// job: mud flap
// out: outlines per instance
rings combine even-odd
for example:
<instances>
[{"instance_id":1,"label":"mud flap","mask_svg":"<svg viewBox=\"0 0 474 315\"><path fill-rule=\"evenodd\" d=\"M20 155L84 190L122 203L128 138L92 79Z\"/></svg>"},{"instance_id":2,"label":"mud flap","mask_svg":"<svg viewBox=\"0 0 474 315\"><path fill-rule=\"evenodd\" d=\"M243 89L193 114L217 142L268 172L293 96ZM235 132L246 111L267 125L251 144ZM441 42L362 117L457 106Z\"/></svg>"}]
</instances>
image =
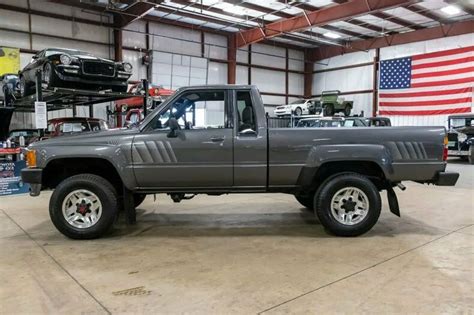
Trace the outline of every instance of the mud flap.
<instances>
[{"instance_id":1,"label":"mud flap","mask_svg":"<svg viewBox=\"0 0 474 315\"><path fill-rule=\"evenodd\" d=\"M390 211L397 216L400 217L400 213L398 200L395 192L393 188L394 187L391 187L387 188L387 197L389 205Z\"/></svg>"},{"instance_id":2,"label":"mud flap","mask_svg":"<svg viewBox=\"0 0 474 315\"><path fill-rule=\"evenodd\" d=\"M123 204L125 216L126 223L129 224L135 224L136 222L136 210L134 206L134 198L133 193L124 186L123 189Z\"/></svg>"}]
</instances>

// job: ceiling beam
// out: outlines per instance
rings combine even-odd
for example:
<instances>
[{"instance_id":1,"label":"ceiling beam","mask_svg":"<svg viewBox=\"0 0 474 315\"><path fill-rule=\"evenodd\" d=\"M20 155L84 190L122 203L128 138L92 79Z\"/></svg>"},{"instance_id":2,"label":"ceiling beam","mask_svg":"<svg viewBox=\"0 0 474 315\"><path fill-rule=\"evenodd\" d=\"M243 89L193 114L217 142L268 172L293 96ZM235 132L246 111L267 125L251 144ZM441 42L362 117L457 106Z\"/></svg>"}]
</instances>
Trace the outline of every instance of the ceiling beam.
<instances>
[{"instance_id":1,"label":"ceiling beam","mask_svg":"<svg viewBox=\"0 0 474 315\"><path fill-rule=\"evenodd\" d=\"M240 47L260 41L289 32L302 31L315 26L323 26L329 23L351 18L355 16L367 14L394 7L411 4L417 1L393 0L368 0L364 1L352 1L310 12L305 12L299 15L267 24L265 28L259 27L249 30L240 32L237 38L237 46Z\"/></svg>"},{"instance_id":2,"label":"ceiling beam","mask_svg":"<svg viewBox=\"0 0 474 315\"><path fill-rule=\"evenodd\" d=\"M138 1L128 6L124 9L118 11L113 11L115 21L118 21L120 27L124 27L132 22L140 19L147 15L150 12L154 10L156 4L150 2Z\"/></svg>"},{"instance_id":3,"label":"ceiling beam","mask_svg":"<svg viewBox=\"0 0 474 315\"><path fill-rule=\"evenodd\" d=\"M415 30L423 29L425 27L410 22L406 20L402 19L390 14L388 14L384 12L375 12L370 15L372 15L382 19L399 25L405 27Z\"/></svg>"},{"instance_id":4,"label":"ceiling beam","mask_svg":"<svg viewBox=\"0 0 474 315\"><path fill-rule=\"evenodd\" d=\"M346 47L336 47L327 45L319 47L313 50L315 61L320 60L348 53L360 51L366 51L373 49L404 44L441 38L471 33L474 28L474 20L452 23L410 32L396 34L389 36L369 40L355 41Z\"/></svg>"},{"instance_id":5,"label":"ceiling beam","mask_svg":"<svg viewBox=\"0 0 474 315\"><path fill-rule=\"evenodd\" d=\"M434 13L430 11L430 10L418 5L407 5L409 6L404 6L404 8L412 12L420 15L432 20L437 21L441 23L449 23L449 20L444 17Z\"/></svg>"}]
</instances>

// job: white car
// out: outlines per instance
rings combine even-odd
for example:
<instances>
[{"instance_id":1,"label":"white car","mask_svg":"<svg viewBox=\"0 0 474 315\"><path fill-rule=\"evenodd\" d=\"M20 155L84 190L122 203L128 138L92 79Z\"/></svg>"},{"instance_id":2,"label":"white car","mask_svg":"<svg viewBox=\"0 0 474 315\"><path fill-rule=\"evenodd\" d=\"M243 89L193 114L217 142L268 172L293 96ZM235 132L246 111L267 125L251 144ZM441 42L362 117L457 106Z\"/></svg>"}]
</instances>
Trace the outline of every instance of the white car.
<instances>
[{"instance_id":1,"label":"white car","mask_svg":"<svg viewBox=\"0 0 474 315\"><path fill-rule=\"evenodd\" d=\"M289 104L276 107L274 111L274 114L279 117L282 116L289 116L293 114L295 116L308 115L309 113L308 106L314 101L311 99L300 99Z\"/></svg>"}]
</instances>

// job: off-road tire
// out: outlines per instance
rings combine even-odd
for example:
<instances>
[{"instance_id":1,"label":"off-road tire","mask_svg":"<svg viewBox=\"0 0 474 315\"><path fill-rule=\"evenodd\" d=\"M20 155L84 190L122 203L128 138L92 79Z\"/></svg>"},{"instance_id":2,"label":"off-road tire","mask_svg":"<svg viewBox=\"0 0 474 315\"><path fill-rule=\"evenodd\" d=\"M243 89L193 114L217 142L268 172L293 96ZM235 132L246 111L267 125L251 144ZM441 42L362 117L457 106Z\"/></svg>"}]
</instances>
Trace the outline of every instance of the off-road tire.
<instances>
[{"instance_id":1,"label":"off-road tire","mask_svg":"<svg viewBox=\"0 0 474 315\"><path fill-rule=\"evenodd\" d=\"M102 177L92 174L80 174L68 178L63 181L57 186L52 195L50 200L49 209L51 219L56 228L63 234L68 237L74 239L94 239L103 236L111 227L118 213L119 205L117 193L113 185ZM67 223L62 213L62 204L67 195L71 192L80 189L86 189L97 195L103 207L101 216L95 225L88 228L77 228Z\"/></svg>"},{"instance_id":2,"label":"off-road tire","mask_svg":"<svg viewBox=\"0 0 474 315\"><path fill-rule=\"evenodd\" d=\"M308 209L313 210L314 208L314 197L311 195L309 196L295 195L296 200L303 206L307 208Z\"/></svg>"},{"instance_id":3,"label":"off-road tire","mask_svg":"<svg viewBox=\"0 0 474 315\"><path fill-rule=\"evenodd\" d=\"M322 183L314 197L315 212L321 223L329 232L337 236L358 236L367 232L377 223L381 210L381 198L379 192L374 184L366 177L356 173L345 173L338 175L332 176ZM331 213L331 201L335 193L345 187L356 187L363 191L366 195L369 201L369 209L366 217L359 223L352 225L345 225L336 220Z\"/></svg>"},{"instance_id":4,"label":"off-road tire","mask_svg":"<svg viewBox=\"0 0 474 315\"><path fill-rule=\"evenodd\" d=\"M329 104L324 107L324 116L333 116L334 114L334 106L331 104Z\"/></svg>"},{"instance_id":5,"label":"off-road tire","mask_svg":"<svg viewBox=\"0 0 474 315\"><path fill-rule=\"evenodd\" d=\"M346 117L350 116L351 112L352 109L350 105L346 105L344 109L344 114Z\"/></svg>"},{"instance_id":6,"label":"off-road tire","mask_svg":"<svg viewBox=\"0 0 474 315\"><path fill-rule=\"evenodd\" d=\"M134 206L135 208L141 205L145 199L146 198L146 194L135 193L133 196L134 200Z\"/></svg>"}]
</instances>

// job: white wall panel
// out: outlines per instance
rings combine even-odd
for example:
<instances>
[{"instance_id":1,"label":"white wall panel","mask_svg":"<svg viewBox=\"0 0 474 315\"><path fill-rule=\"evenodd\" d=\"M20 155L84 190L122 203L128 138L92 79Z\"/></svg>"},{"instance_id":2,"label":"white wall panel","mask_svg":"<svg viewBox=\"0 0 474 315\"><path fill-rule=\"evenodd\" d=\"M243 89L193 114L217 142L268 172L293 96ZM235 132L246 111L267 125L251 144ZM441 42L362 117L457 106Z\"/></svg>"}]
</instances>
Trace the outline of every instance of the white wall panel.
<instances>
[{"instance_id":1,"label":"white wall panel","mask_svg":"<svg viewBox=\"0 0 474 315\"><path fill-rule=\"evenodd\" d=\"M289 73L289 94L293 94L302 95L304 94L304 76L303 74Z\"/></svg>"},{"instance_id":2,"label":"white wall panel","mask_svg":"<svg viewBox=\"0 0 474 315\"><path fill-rule=\"evenodd\" d=\"M236 84L248 84L248 67L244 66L237 66L236 69Z\"/></svg>"},{"instance_id":3,"label":"white wall panel","mask_svg":"<svg viewBox=\"0 0 474 315\"><path fill-rule=\"evenodd\" d=\"M276 71L254 68L251 69L252 80L252 84L257 85L260 91L265 92L281 93L285 93L285 73L280 71Z\"/></svg>"},{"instance_id":4,"label":"white wall panel","mask_svg":"<svg viewBox=\"0 0 474 315\"><path fill-rule=\"evenodd\" d=\"M225 36L215 34L205 33L204 36L205 47L204 50L204 55L205 57L218 59L227 60L227 37Z\"/></svg>"},{"instance_id":5,"label":"white wall panel","mask_svg":"<svg viewBox=\"0 0 474 315\"><path fill-rule=\"evenodd\" d=\"M248 63L248 46L244 47L242 47L237 49L236 56L236 58L237 62Z\"/></svg>"},{"instance_id":6,"label":"white wall panel","mask_svg":"<svg viewBox=\"0 0 474 315\"><path fill-rule=\"evenodd\" d=\"M227 64L223 63L209 62L208 73L208 79L207 84L226 84L227 82Z\"/></svg>"},{"instance_id":7,"label":"white wall panel","mask_svg":"<svg viewBox=\"0 0 474 315\"><path fill-rule=\"evenodd\" d=\"M0 30L0 46L29 49L29 35L27 34L20 33Z\"/></svg>"},{"instance_id":8,"label":"white wall panel","mask_svg":"<svg viewBox=\"0 0 474 315\"><path fill-rule=\"evenodd\" d=\"M289 49L289 69L291 70L304 71L304 54L302 51L292 50L294 49Z\"/></svg>"},{"instance_id":9,"label":"white wall panel","mask_svg":"<svg viewBox=\"0 0 474 315\"><path fill-rule=\"evenodd\" d=\"M106 15L97 14L97 13L86 10L79 8L66 5L63 5L45 0L31 0L30 3L31 9L34 10L45 12L55 13L73 17L86 19L96 21L109 22L110 18ZM16 3L27 2L24 0L18 1L16 0L7 0L13 4L11 5L20 6ZM2 3L6 1L2 0Z\"/></svg>"},{"instance_id":10,"label":"white wall panel","mask_svg":"<svg viewBox=\"0 0 474 315\"><path fill-rule=\"evenodd\" d=\"M353 108L352 112L353 116L355 114L359 115L363 110L364 112L364 116L367 117L371 117L372 115L373 93L366 93L364 94L360 94L346 95L342 96L345 100L352 101L353 101Z\"/></svg>"},{"instance_id":11,"label":"white wall panel","mask_svg":"<svg viewBox=\"0 0 474 315\"><path fill-rule=\"evenodd\" d=\"M4 28L11 29L15 30L28 31L28 14L24 13L17 12L9 10L0 10L0 28Z\"/></svg>"},{"instance_id":12,"label":"white wall panel","mask_svg":"<svg viewBox=\"0 0 474 315\"><path fill-rule=\"evenodd\" d=\"M190 55L201 56L200 31L193 31L188 29L172 26L154 23L150 23L149 29L151 34L156 34L165 36L166 37L156 36L152 36L152 49L157 51L170 52L186 55ZM178 38L180 39L173 39Z\"/></svg>"},{"instance_id":13,"label":"white wall panel","mask_svg":"<svg viewBox=\"0 0 474 315\"><path fill-rule=\"evenodd\" d=\"M252 64L261 65L279 68L285 68L286 58L286 52L285 48L277 47L268 45L260 44L253 44L252 47Z\"/></svg>"},{"instance_id":14,"label":"white wall panel","mask_svg":"<svg viewBox=\"0 0 474 315\"><path fill-rule=\"evenodd\" d=\"M135 81L141 80L147 78L147 71L146 66L142 65L142 63L141 59L143 54L137 51L125 50L123 50L123 61L132 64L133 68L132 76L131 76L130 80Z\"/></svg>"},{"instance_id":15,"label":"white wall panel","mask_svg":"<svg viewBox=\"0 0 474 315\"><path fill-rule=\"evenodd\" d=\"M1 0L2 4L10 5L11 6L15 6L23 8L27 8L28 7L27 0ZM38 2L40 2L39 0Z\"/></svg>"},{"instance_id":16,"label":"white wall panel","mask_svg":"<svg viewBox=\"0 0 474 315\"><path fill-rule=\"evenodd\" d=\"M264 104L267 105L280 105L285 104L285 102L286 98L283 96L263 95L262 94L262 99ZM268 106L266 106L265 108L270 114L274 113L273 112L274 107ZM271 109L271 111L269 111L266 109Z\"/></svg>"},{"instance_id":17,"label":"white wall panel","mask_svg":"<svg viewBox=\"0 0 474 315\"><path fill-rule=\"evenodd\" d=\"M373 81L373 66L366 66L364 67L360 67L348 69L332 71L314 74L313 79L313 88L312 90L313 94L321 94L322 91L329 90L339 90L343 92L347 91L364 90L372 89Z\"/></svg>"},{"instance_id":18,"label":"white wall panel","mask_svg":"<svg viewBox=\"0 0 474 315\"><path fill-rule=\"evenodd\" d=\"M113 59L113 50L111 46L105 45L87 43L79 41L71 40L67 40L48 37L47 36L33 35L33 45L32 49L37 50L41 50L46 48L55 47L64 47L73 49L77 49L86 51L98 56L105 58Z\"/></svg>"},{"instance_id":19,"label":"white wall panel","mask_svg":"<svg viewBox=\"0 0 474 315\"><path fill-rule=\"evenodd\" d=\"M375 54L375 50L370 50L367 52L360 52L350 53L339 56L337 56L322 60L314 64L314 70L322 70L332 68L340 67L368 62L372 62L374 58Z\"/></svg>"},{"instance_id":20,"label":"white wall panel","mask_svg":"<svg viewBox=\"0 0 474 315\"><path fill-rule=\"evenodd\" d=\"M146 28L146 22L138 20L128 25L124 28L122 38L123 42L123 46L127 47L140 48L146 49L146 34L145 36Z\"/></svg>"},{"instance_id":21,"label":"white wall panel","mask_svg":"<svg viewBox=\"0 0 474 315\"><path fill-rule=\"evenodd\" d=\"M433 40L418 42L401 45L382 48L380 50L380 59L384 60L415 55L439 51L463 47L472 46L474 45L474 33L470 33L472 34L467 34L458 36L448 37Z\"/></svg>"},{"instance_id":22,"label":"white wall panel","mask_svg":"<svg viewBox=\"0 0 474 315\"><path fill-rule=\"evenodd\" d=\"M30 62L33 55L34 54L24 53L20 53L20 68L22 69Z\"/></svg>"}]
</instances>

